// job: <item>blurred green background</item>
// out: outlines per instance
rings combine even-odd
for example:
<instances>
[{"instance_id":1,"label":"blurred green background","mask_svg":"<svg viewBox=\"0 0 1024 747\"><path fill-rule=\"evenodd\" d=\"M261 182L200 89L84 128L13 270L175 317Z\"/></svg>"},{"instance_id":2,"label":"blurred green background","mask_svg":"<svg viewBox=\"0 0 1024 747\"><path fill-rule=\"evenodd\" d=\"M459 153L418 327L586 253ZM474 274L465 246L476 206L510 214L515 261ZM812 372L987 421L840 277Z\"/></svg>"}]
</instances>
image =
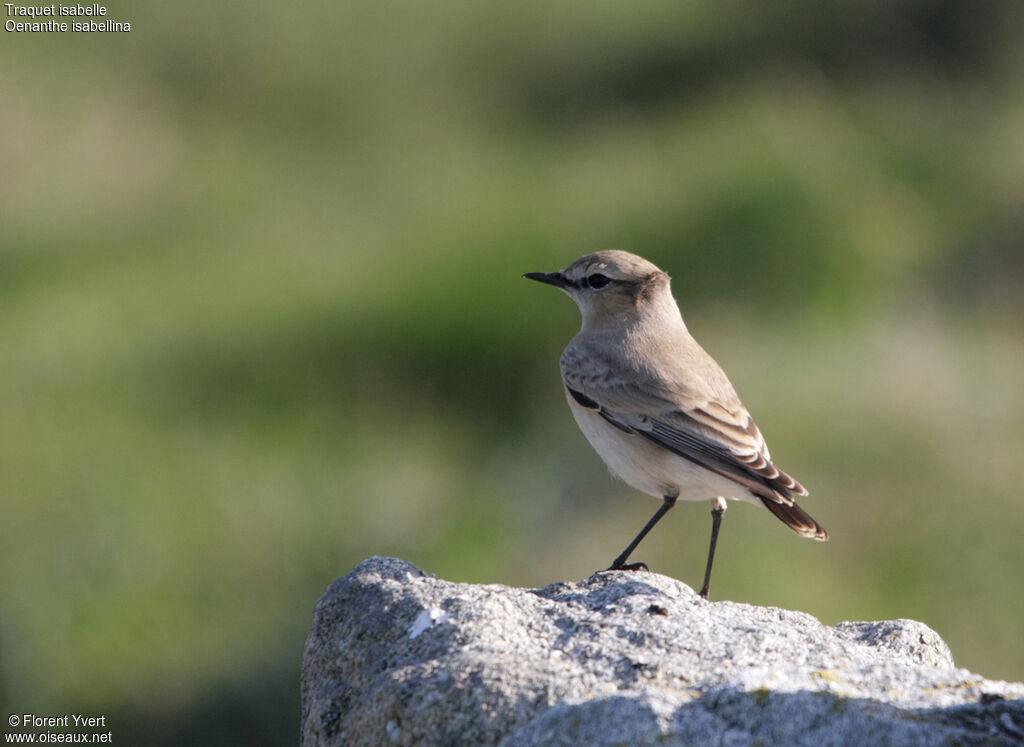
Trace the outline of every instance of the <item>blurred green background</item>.
<instances>
[{"instance_id":1,"label":"blurred green background","mask_svg":"<svg viewBox=\"0 0 1024 747\"><path fill-rule=\"evenodd\" d=\"M1024 6L1014 0L819 2L478 3L138 2L108 5L108 18L132 22L130 34L4 34L0 48L0 695L4 712L106 714L116 741L135 744L279 744L297 739L299 666L312 607L326 585L369 555L398 555L451 580L533 586L584 577L612 560L658 505L612 479L577 430L562 397L556 359L580 321L566 297L521 279L523 271L559 269L586 251L617 247L643 254L669 272L689 327L726 370L767 437L776 461L812 490L804 504L833 534L827 545L803 541L766 513L741 504L728 513L719 547L714 597L805 610L826 622L907 617L927 622L949 641L958 664L993 678L1024 680L1024 502L1019 488L1024 436ZM678 506L635 554L656 570L699 585L710 524L706 505Z\"/></svg>"}]
</instances>

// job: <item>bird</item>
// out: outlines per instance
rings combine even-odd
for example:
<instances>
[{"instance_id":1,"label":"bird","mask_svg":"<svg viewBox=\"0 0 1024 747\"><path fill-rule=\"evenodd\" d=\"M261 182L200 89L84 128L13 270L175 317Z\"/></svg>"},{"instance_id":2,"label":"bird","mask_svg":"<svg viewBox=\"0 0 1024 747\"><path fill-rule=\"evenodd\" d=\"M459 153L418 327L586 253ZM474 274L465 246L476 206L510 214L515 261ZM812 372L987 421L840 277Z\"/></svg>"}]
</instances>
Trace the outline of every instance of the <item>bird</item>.
<instances>
[{"instance_id":1,"label":"bird","mask_svg":"<svg viewBox=\"0 0 1024 747\"><path fill-rule=\"evenodd\" d=\"M578 304L583 324L561 355L560 366L567 403L581 431L614 476L637 490L663 500L659 509L607 570L649 570L645 562L627 563L632 552L677 501L711 501L712 529L701 597L708 599L716 546L728 498L762 506L801 536L825 542L829 533L796 503L793 496L809 494L799 482L774 464L764 438L721 367L691 336L672 293L669 275L642 257L619 249L586 254L559 272L528 272L523 277L559 288Z\"/></svg>"}]
</instances>

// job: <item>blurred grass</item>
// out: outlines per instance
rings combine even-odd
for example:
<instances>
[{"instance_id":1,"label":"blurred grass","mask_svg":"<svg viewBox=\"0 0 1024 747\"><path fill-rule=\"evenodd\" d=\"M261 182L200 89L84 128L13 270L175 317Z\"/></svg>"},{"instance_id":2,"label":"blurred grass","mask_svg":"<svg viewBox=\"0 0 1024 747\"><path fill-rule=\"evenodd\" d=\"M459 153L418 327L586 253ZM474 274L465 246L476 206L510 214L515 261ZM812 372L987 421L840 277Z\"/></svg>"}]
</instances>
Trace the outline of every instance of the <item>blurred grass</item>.
<instances>
[{"instance_id":1,"label":"blurred grass","mask_svg":"<svg viewBox=\"0 0 1024 747\"><path fill-rule=\"evenodd\" d=\"M834 535L829 545L802 542L748 506L729 511L716 572L716 596L803 609L826 620L915 617L944 634L960 664L992 677L1023 679L1020 529L1024 516L1016 485L1024 443L1024 332L1021 328L1024 222L1024 25L1016 3L904 2L881 4L674 4L488 7L466 2L381 7L302 3L135 4L109 12L134 24L128 36L6 35L0 53L0 341L0 697L12 712L108 711L115 734L141 743L279 743L297 732L299 659L312 605L327 584L369 554L397 554L451 579L538 585L603 568L654 507L611 479L572 424L557 384L557 355L579 322L568 300L521 281L521 272L559 268L586 251L617 246L646 255L669 271L690 327L726 369L771 442L774 457L813 491L806 505ZM682 505L644 544L642 557L658 570L696 584L706 550L707 509Z\"/></svg>"}]
</instances>

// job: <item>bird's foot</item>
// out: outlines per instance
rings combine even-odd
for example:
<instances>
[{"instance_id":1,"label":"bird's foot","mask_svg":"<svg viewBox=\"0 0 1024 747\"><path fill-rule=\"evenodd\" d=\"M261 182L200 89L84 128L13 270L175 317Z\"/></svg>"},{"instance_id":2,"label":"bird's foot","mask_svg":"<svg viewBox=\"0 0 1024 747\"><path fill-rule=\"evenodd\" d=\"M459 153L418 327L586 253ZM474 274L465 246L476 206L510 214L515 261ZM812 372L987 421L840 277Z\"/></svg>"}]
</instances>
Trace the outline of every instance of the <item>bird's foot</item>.
<instances>
[{"instance_id":1,"label":"bird's foot","mask_svg":"<svg viewBox=\"0 0 1024 747\"><path fill-rule=\"evenodd\" d=\"M642 562L635 562L631 563L621 563L617 564L615 563L606 570L609 571L619 570L628 571L637 571L641 570L650 572L650 570L646 563Z\"/></svg>"}]
</instances>

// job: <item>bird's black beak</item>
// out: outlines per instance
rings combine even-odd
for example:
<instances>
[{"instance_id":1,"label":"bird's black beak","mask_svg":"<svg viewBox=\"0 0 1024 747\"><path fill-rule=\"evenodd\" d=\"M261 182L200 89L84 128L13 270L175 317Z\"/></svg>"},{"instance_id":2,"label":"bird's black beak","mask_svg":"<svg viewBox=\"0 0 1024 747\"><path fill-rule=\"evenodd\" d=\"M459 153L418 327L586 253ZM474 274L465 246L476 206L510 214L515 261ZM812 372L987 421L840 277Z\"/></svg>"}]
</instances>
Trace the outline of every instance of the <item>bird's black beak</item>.
<instances>
[{"instance_id":1,"label":"bird's black beak","mask_svg":"<svg viewBox=\"0 0 1024 747\"><path fill-rule=\"evenodd\" d=\"M545 272L532 272L525 273L523 277L562 288L568 287L570 283L561 272L543 273Z\"/></svg>"}]
</instances>

